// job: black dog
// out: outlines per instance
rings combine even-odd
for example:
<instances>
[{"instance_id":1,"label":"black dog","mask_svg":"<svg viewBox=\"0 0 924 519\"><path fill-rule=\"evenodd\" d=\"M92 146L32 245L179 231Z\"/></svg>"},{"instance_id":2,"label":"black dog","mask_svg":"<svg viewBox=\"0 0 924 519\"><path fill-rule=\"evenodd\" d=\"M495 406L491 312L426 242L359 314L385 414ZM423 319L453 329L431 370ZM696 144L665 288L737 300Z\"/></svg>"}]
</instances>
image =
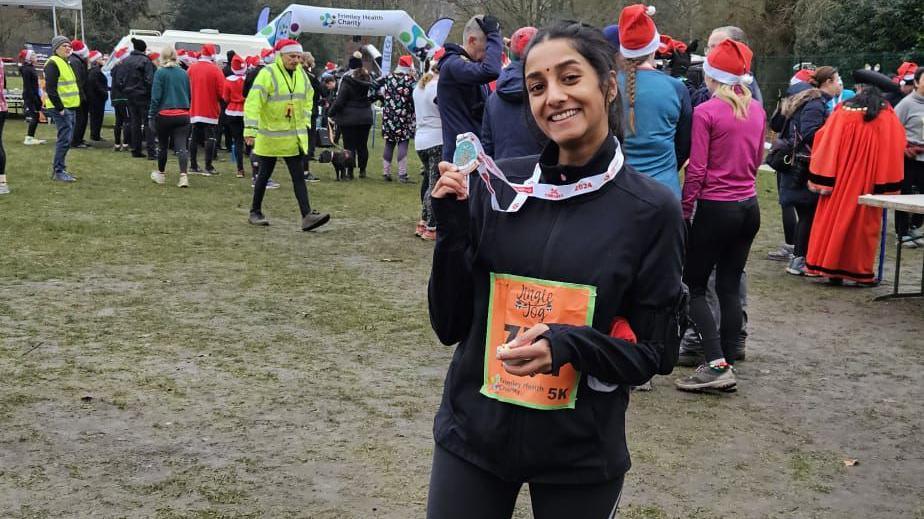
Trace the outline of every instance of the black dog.
<instances>
[{"instance_id":1,"label":"black dog","mask_svg":"<svg viewBox=\"0 0 924 519\"><path fill-rule=\"evenodd\" d=\"M355 160L351 151L347 150L332 152L329 150L324 150L319 158L321 163L331 163L335 169L336 181L347 180L353 180L352 170L355 166Z\"/></svg>"}]
</instances>

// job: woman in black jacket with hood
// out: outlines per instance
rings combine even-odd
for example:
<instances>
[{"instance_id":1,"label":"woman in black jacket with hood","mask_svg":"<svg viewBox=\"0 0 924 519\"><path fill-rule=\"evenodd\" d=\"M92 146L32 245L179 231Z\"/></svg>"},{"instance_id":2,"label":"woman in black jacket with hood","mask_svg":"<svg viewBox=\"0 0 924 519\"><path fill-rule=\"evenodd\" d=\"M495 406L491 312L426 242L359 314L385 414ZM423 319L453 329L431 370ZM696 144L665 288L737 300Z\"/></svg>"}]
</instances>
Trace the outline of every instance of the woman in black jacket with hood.
<instances>
[{"instance_id":1,"label":"woman in black jacket with hood","mask_svg":"<svg viewBox=\"0 0 924 519\"><path fill-rule=\"evenodd\" d=\"M667 187L628 166L619 143L621 108L612 49L598 30L577 22L568 22L539 31L523 58L530 125L534 122L550 141L541 154L497 162L510 183L484 169L467 180L455 165L440 163L441 175L431 193L438 231L429 290L430 322L443 344L458 344L446 376L443 397L434 425L435 447L428 502L428 519L510 518L521 486L529 483L534 518L613 518L630 460L625 438L625 423L630 387L647 382L653 375L670 373L677 359L683 290L681 280L685 231L678 199ZM474 151L463 143L457 152Z\"/></svg>"},{"instance_id":2,"label":"woman in black jacket with hood","mask_svg":"<svg viewBox=\"0 0 924 519\"><path fill-rule=\"evenodd\" d=\"M370 73L362 66L361 55L354 54L349 61L350 70L343 78L336 98L329 112L336 122L343 135L344 148L352 152L359 168L359 178L365 178L369 154L367 142L373 122L371 93L374 87ZM353 180L353 168L347 168L347 179Z\"/></svg>"},{"instance_id":3,"label":"woman in black jacket with hood","mask_svg":"<svg viewBox=\"0 0 924 519\"><path fill-rule=\"evenodd\" d=\"M805 259L818 198L817 194L809 190L807 181L808 165L811 156L815 133L822 127L828 116L827 103L835 95L839 94L842 88L838 80L838 73L833 67L823 66L815 70L809 83L811 88L799 92L785 99L780 109L786 121L780 137L794 142L796 158L790 171L780 173L779 184L780 205L784 207L795 207L798 219L795 231L793 257L786 269L788 273L795 275L807 275L805 267Z\"/></svg>"}]
</instances>

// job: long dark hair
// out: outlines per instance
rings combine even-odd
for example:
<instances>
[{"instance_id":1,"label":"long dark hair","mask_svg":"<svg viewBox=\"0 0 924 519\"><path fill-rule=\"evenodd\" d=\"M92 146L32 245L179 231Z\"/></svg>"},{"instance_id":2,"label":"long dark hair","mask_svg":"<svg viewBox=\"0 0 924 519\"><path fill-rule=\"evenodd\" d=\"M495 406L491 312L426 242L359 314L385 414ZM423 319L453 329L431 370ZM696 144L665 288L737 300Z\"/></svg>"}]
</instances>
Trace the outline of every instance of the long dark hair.
<instances>
[{"instance_id":1,"label":"long dark hair","mask_svg":"<svg viewBox=\"0 0 924 519\"><path fill-rule=\"evenodd\" d=\"M883 96L882 92L877 87L870 85L864 85L861 92L854 97L844 102L845 107L865 110L864 119L865 123L871 121L877 117L882 109L886 107L889 103Z\"/></svg>"},{"instance_id":2,"label":"long dark hair","mask_svg":"<svg viewBox=\"0 0 924 519\"><path fill-rule=\"evenodd\" d=\"M524 52L522 60L524 71L530 53L535 46L546 41L558 39L568 40L571 46L588 61L598 75L601 91L605 97L607 93L606 88L609 82L611 74L617 70L612 46L606 39L600 30L592 26L580 22L570 21L563 21L541 29L537 32ZM624 137L621 95L617 90L617 94L608 107L608 128L622 142ZM529 94L524 80L523 89L524 106L529 112L527 119L533 126L537 126L529 107Z\"/></svg>"}]
</instances>

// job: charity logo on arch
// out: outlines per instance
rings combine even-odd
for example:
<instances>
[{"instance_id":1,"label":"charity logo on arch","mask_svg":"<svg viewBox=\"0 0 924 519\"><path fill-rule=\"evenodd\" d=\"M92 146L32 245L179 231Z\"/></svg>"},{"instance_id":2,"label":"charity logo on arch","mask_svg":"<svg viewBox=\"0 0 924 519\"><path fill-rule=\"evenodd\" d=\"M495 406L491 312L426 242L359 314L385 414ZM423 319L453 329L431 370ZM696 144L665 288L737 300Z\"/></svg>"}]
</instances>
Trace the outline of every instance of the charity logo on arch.
<instances>
[{"instance_id":1,"label":"charity logo on arch","mask_svg":"<svg viewBox=\"0 0 924 519\"><path fill-rule=\"evenodd\" d=\"M337 19L336 15L332 15L329 13L324 13L320 18L323 27L328 28L333 27L336 23Z\"/></svg>"}]
</instances>

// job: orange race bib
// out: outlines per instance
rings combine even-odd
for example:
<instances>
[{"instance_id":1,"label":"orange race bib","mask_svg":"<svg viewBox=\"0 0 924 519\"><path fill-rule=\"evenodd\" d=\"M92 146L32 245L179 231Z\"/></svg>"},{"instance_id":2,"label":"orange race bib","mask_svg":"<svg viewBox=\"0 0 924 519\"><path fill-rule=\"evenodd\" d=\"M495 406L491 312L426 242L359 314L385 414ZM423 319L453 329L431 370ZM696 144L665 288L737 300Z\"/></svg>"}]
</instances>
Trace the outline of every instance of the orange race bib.
<instances>
[{"instance_id":1,"label":"orange race bib","mask_svg":"<svg viewBox=\"0 0 924 519\"><path fill-rule=\"evenodd\" d=\"M574 409L580 374L571 364L564 365L556 372L528 377L515 376L505 370L502 362L496 358L498 347L513 340L516 336L539 323L583 326L592 324L596 294L596 288L592 286L549 281L531 278L492 273L484 368L484 381L480 392L487 397L513 404L540 410Z\"/></svg>"}]
</instances>

